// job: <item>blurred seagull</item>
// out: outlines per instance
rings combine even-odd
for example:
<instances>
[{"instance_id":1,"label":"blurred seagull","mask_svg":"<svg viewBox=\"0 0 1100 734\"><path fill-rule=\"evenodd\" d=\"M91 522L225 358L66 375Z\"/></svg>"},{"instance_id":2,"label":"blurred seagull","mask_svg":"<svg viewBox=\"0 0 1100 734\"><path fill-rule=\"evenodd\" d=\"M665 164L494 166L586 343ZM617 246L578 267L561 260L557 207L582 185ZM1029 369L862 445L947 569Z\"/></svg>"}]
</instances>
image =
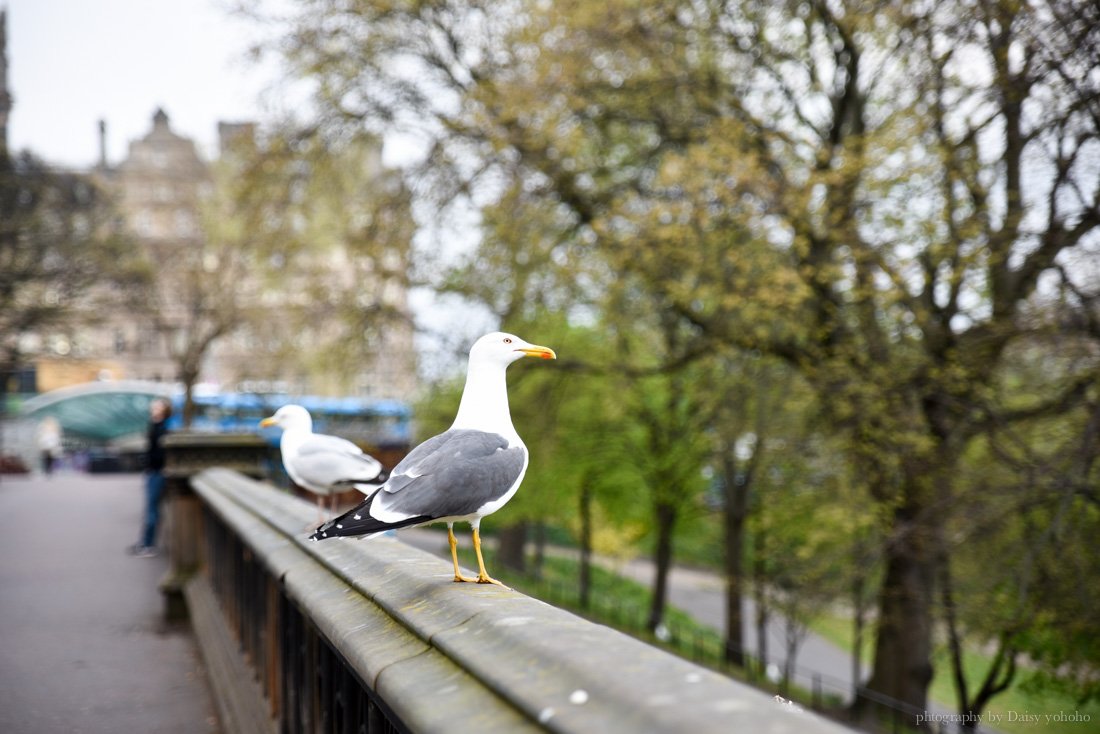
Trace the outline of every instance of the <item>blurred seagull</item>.
<instances>
[{"instance_id":1,"label":"blurred seagull","mask_svg":"<svg viewBox=\"0 0 1100 734\"><path fill-rule=\"evenodd\" d=\"M320 540L336 536L372 535L386 530L446 521L456 582L500 583L486 574L479 535L480 519L502 508L517 491L528 465L529 453L513 427L509 411L505 371L509 364L526 356L556 359L553 349L533 345L512 334L497 332L480 337L470 349L467 379L456 418L448 430L421 443L396 466L380 489L348 512L320 526L310 539ZM479 572L476 579L461 575L458 563L453 525L457 520L470 523Z\"/></svg>"},{"instance_id":2,"label":"blurred seagull","mask_svg":"<svg viewBox=\"0 0 1100 734\"><path fill-rule=\"evenodd\" d=\"M320 521L323 516L322 497L327 495L334 505L337 493L353 488L369 494L381 486L388 476L380 462L362 451L358 446L348 440L333 436L313 433L311 416L307 410L299 405L289 404L278 409L274 415L261 421L260 427L278 426L283 429L280 444L282 460L288 474L296 484L316 495Z\"/></svg>"}]
</instances>

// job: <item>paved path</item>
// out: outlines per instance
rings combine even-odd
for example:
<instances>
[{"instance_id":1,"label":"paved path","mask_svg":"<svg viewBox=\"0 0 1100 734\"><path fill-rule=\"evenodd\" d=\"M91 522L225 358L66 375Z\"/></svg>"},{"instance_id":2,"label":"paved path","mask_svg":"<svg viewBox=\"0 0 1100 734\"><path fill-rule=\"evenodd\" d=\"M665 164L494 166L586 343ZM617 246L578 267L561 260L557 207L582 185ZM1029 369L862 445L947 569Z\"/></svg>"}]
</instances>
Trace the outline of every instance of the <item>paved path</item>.
<instances>
[{"instance_id":1,"label":"paved path","mask_svg":"<svg viewBox=\"0 0 1100 734\"><path fill-rule=\"evenodd\" d=\"M0 731L5 734L128 733L200 734L220 731L194 640L187 629L166 628L161 621L162 601L156 586L167 565L164 558L141 559L126 555L122 550L138 538L143 490L140 475L92 475L61 473L49 478L0 478Z\"/></svg>"}]
</instances>

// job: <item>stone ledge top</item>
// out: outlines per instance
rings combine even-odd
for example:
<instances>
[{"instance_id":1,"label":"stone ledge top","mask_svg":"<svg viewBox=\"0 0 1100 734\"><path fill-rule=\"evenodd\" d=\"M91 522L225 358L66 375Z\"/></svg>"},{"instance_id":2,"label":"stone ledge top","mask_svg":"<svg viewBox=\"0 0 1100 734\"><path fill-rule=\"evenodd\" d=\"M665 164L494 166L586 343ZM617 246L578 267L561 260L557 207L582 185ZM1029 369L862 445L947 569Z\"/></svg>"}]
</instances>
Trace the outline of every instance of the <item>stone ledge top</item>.
<instances>
[{"instance_id":1,"label":"stone ledge top","mask_svg":"<svg viewBox=\"0 0 1100 734\"><path fill-rule=\"evenodd\" d=\"M462 685L478 686L523 715L532 727L554 732L643 732L842 734L852 731L815 714L776 703L771 696L623 634L512 590L491 586L452 583L451 563L389 537L308 541L308 526L317 518L314 505L226 469L206 469L192 480L199 494L228 520L278 578L306 593L306 589L330 589L315 605L348 605L350 598L361 611L354 625L345 612L327 626L331 643L355 647L377 637L364 627L387 627L409 650L426 650L464 672ZM423 669L404 660L380 671L370 664L371 649L341 650L347 661L363 661L363 679L376 685L387 675L391 687L402 671ZM444 702L426 689L419 704L431 707ZM327 610L320 608L305 611L326 618ZM422 690L414 681L406 681L405 690ZM436 720L447 723L449 717L434 709ZM465 728L450 720L452 732Z\"/></svg>"}]
</instances>

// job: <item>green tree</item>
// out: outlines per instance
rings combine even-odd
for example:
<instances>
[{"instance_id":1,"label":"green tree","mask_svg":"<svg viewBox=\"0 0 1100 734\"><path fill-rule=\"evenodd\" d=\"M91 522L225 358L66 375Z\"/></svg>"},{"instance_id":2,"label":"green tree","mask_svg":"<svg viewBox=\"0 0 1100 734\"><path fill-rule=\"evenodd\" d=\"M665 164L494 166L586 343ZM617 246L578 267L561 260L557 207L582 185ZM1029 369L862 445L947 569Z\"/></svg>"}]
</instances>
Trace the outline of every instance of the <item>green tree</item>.
<instances>
[{"instance_id":1,"label":"green tree","mask_svg":"<svg viewBox=\"0 0 1100 734\"><path fill-rule=\"evenodd\" d=\"M704 486L701 473L707 454L700 413L702 409L689 372L660 372L648 378L632 392L630 411L632 429L628 434L640 475L647 490L652 513L655 573L647 626L652 632L663 624L668 595L668 578L673 562L673 544L678 524L685 513L697 503Z\"/></svg>"},{"instance_id":2,"label":"green tree","mask_svg":"<svg viewBox=\"0 0 1100 734\"><path fill-rule=\"evenodd\" d=\"M564 100L570 126L585 133L576 154L535 155L523 144L542 130L547 148L564 143L562 113L555 107L551 127L510 119L509 139L543 175L542 180L603 236L614 261L668 296L679 313L716 338L786 358L808 378L831 422L847 436L846 455L864 475L887 526L873 689L920 708L931 676L933 592L942 518L961 489L953 480L962 451L990 425L1069 409L1096 380L1096 365L1085 362L1022 408L989 390L1013 346L1031 337L1036 326L1028 317L1045 272L1081 315L1091 313L1093 295L1059 263L1087 258L1090 238L1097 230L1097 190L1090 152L1096 141L1096 80L1085 73L1098 46L1090 25L1067 3L1034 8L989 2L975 18L961 23L962 7L938 4L927 12L901 7L866 13L859 5L813 4L674 9L673 19L650 32L653 10L632 13L620 7L555 9L552 25L564 40L554 48L596 59L571 89L584 100ZM764 234L774 254L714 268L712 232L730 231L729 223ZM1088 317L1044 328L1096 338ZM633 245L663 225L670 246L639 249ZM723 251L747 256L746 241L733 232ZM557 160L571 161L577 175L561 176ZM982 64L982 75L962 73L962 65ZM1043 114L1024 115L1030 104L1042 104ZM614 49L609 37L637 41ZM753 262L768 281L751 280Z\"/></svg>"},{"instance_id":3,"label":"green tree","mask_svg":"<svg viewBox=\"0 0 1100 734\"><path fill-rule=\"evenodd\" d=\"M1067 412L1095 389L1096 364L1086 359L1023 401L1015 392L992 389L1016 348L1044 333L1096 343L1095 295L1079 273L1096 267L1091 248L1100 222L1095 156L1099 97L1092 61L1100 55L1095 8L1062 1L1023 5L1010 0L923 5L828 1L767 3L518 3L506 14L497 6L439 1L413 4L316 3L303 14L291 39L291 57L319 83L321 112L330 121L419 132L434 142L424 167L441 192L495 195L501 177L554 204L569 217L582 250L656 306L670 311L712 340L781 357L799 370L818 396L823 414L844 440L845 456L869 487L871 515L882 521L884 563L872 689L923 709L931 673L935 581L943 544L942 526L965 489L956 475L968 446L992 427ZM1046 323L1033 319L1035 303L1058 293L1075 317Z\"/></svg>"},{"instance_id":4,"label":"green tree","mask_svg":"<svg viewBox=\"0 0 1100 734\"><path fill-rule=\"evenodd\" d=\"M1057 688L1082 701L1098 698L1100 690L1095 672L1097 626L1095 616L1087 611L1098 603L1095 580L1100 570L1084 547L1100 528L1100 502L1094 445L1100 425L1097 400L1093 395L1065 414L996 426L973 443L961 463L962 481L973 490L965 494L944 532L946 547L941 559L940 600L948 638L949 659L960 713L981 713L994 696L1016 684ZM1057 381L1071 363L1086 356L1067 348L1055 352L1036 347L1018 355L1006 379L1027 394L1044 382ZM977 645L993 651L991 663L976 675L964 665L964 656Z\"/></svg>"},{"instance_id":5,"label":"green tree","mask_svg":"<svg viewBox=\"0 0 1100 734\"><path fill-rule=\"evenodd\" d=\"M387 350L411 353L412 344L395 336L412 332L391 328L410 321L404 297L409 285L409 251L413 230L408 193L397 174L382 167L379 143L368 135L332 138L324 130L281 125L225 161L218 170L218 192L208 220L209 246L217 247L216 260L228 266L221 275L228 280L208 293L224 302L210 313L229 314L245 340L254 345L249 359L262 375L270 371L256 355L279 361L285 377L307 383L316 391L348 394L361 388L357 381L365 365ZM239 366L248 378L249 364Z\"/></svg>"}]
</instances>

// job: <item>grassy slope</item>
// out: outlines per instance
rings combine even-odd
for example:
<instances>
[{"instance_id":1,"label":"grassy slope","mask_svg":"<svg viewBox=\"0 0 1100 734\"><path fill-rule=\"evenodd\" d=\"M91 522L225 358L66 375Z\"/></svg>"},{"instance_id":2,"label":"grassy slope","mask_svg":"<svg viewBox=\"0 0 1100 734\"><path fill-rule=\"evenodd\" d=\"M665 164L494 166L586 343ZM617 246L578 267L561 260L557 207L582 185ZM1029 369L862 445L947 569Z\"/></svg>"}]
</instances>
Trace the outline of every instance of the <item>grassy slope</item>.
<instances>
[{"instance_id":1,"label":"grassy slope","mask_svg":"<svg viewBox=\"0 0 1100 734\"><path fill-rule=\"evenodd\" d=\"M1053 692L1031 693L1023 690L1022 682L1027 676L1022 670L1014 685L994 699L985 713L1002 717L996 722L989 722L994 729L1012 734L1083 734L1100 730L1100 704L1093 703L1081 707L1070 697ZM930 698L943 707L954 710L957 702L949 653L942 648L934 658L935 673L929 692ZM840 616L824 616L811 625L812 631L846 651L852 649L853 633L851 621ZM968 650L964 655L964 667L968 681L978 681L989 668L992 657ZM1076 711L1089 715L1091 722L1068 722L1046 721L1044 715L1056 715L1060 712L1072 713ZM862 658L868 666L871 662L871 645L865 642ZM1038 723L1020 720L1025 713L1043 717Z\"/></svg>"}]
</instances>

